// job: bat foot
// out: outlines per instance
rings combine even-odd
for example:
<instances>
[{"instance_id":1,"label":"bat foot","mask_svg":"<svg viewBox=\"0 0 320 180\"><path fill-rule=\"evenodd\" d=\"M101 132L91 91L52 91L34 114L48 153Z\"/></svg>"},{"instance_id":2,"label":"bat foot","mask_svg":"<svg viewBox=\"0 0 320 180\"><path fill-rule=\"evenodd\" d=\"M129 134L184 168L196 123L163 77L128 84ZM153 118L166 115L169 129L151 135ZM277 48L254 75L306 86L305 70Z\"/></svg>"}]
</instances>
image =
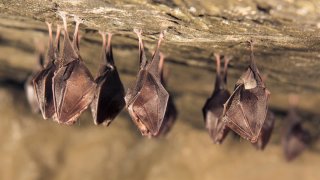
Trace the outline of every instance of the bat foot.
<instances>
[{"instance_id":1,"label":"bat foot","mask_svg":"<svg viewBox=\"0 0 320 180\"><path fill-rule=\"evenodd\" d=\"M133 29L134 33L135 33L139 36L140 35L141 37L142 33L142 30L137 28L135 28Z\"/></svg>"},{"instance_id":2,"label":"bat foot","mask_svg":"<svg viewBox=\"0 0 320 180\"><path fill-rule=\"evenodd\" d=\"M80 24L83 23L83 20L78 17L80 16L74 15L73 14L74 22L75 20L76 24Z\"/></svg>"},{"instance_id":3,"label":"bat foot","mask_svg":"<svg viewBox=\"0 0 320 180\"><path fill-rule=\"evenodd\" d=\"M64 20L66 20L66 18L67 12L63 11L58 11L57 14L59 16Z\"/></svg>"}]
</instances>

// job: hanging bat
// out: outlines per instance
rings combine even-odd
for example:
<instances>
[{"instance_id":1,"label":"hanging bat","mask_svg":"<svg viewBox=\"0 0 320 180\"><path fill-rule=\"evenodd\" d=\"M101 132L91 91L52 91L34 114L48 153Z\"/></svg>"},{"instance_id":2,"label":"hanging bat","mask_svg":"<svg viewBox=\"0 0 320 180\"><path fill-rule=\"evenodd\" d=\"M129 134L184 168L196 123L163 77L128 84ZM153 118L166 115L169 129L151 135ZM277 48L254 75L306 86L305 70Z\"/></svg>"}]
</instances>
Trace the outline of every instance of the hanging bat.
<instances>
[{"instance_id":1,"label":"hanging bat","mask_svg":"<svg viewBox=\"0 0 320 180\"><path fill-rule=\"evenodd\" d=\"M53 94L54 104L56 116L54 116L54 120L60 123L70 125L76 122L80 115L90 104L93 98L95 89L95 84L92 76L90 72L82 60L79 53L79 44L78 31L80 22L79 19L75 18L76 24L73 40L72 44L68 34L66 18L66 15L63 13L58 14L62 17L64 26L64 46L62 50L62 55L59 62L59 67L55 73L53 80Z\"/></svg>"},{"instance_id":2,"label":"hanging bat","mask_svg":"<svg viewBox=\"0 0 320 180\"><path fill-rule=\"evenodd\" d=\"M166 136L170 131L176 120L178 112L177 111L173 98L168 91L169 97L167 105L167 106L162 124L158 133L155 137L157 137ZM161 53L159 53L160 59L159 66L159 70L161 82L164 87L166 87L166 83L164 69L164 55Z\"/></svg>"},{"instance_id":3,"label":"hanging bat","mask_svg":"<svg viewBox=\"0 0 320 180\"><path fill-rule=\"evenodd\" d=\"M226 123L222 120L223 108L224 110L223 104L227 101L230 96L230 92L226 89L227 79L227 71L228 63L230 59L229 57L225 57L224 68L223 72L221 72L220 61L220 55L216 54L215 53L216 65L217 65L216 72L216 77L214 90L211 96L206 102L202 110L206 127L211 138L214 144L221 144L228 133L229 129L226 125Z\"/></svg>"},{"instance_id":4,"label":"hanging bat","mask_svg":"<svg viewBox=\"0 0 320 180\"><path fill-rule=\"evenodd\" d=\"M252 144L259 150L264 150L269 141L274 127L275 117L274 113L269 110L268 110L267 114L266 119L262 127L262 129L259 137L257 142Z\"/></svg>"},{"instance_id":5,"label":"hanging bat","mask_svg":"<svg viewBox=\"0 0 320 180\"><path fill-rule=\"evenodd\" d=\"M297 97L290 96L290 103L291 107L287 116L285 119L284 123L284 127L282 137L282 144L285 157L287 161L291 161L297 157L303 152L310 141L311 137L309 132L302 127L301 121L301 117L297 114L296 109L296 105L293 99Z\"/></svg>"},{"instance_id":6,"label":"hanging bat","mask_svg":"<svg viewBox=\"0 0 320 180\"><path fill-rule=\"evenodd\" d=\"M37 65L38 65L36 69L27 79L24 85L25 92L26 94L27 100L31 108L33 113L39 113L40 111L40 109L39 104L37 99L37 95L33 86L33 80L42 68L43 68L44 64L44 59L45 59L43 50L41 49L43 48L38 47L37 50L38 55L37 62L38 60ZM35 43L39 44L37 42ZM38 46L40 45L36 45Z\"/></svg>"},{"instance_id":7,"label":"hanging bat","mask_svg":"<svg viewBox=\"0 0 320 180\"><path fill-rule=\"evenodd\" d=\"M106 38L105 33L99 32L103 38L102 55L102 59L103 63L100 67L98 74L95 80L97 85L94 98L91 104L91 109L95 125L101 124L101 123L108 126L113 120L121 111L125 105L124 94L125 96L124 88L119 76L117 69L114 62L112 51L112 47L111 42L112 35L110 32L108 35L108 44L106 47Z\"/></svg>"},{"instance_id":8,"label":"hanging bat","mask_svg":"<svg viewBox=\"0 0 320 180\"><path fill-rule=\"evenodd\" d=\"M55 42L55 45L53 44L51 24L47 23L49 31L49 47L47 53L46 60L46 64L42 70L34 77L33 82L33 86L37 96L37 100L43 117L45 119L51 118L54 114L55 113L54 106L53 98L52 85L52 79L56 70L57 66L56 64L58 59L59 53L60 31L60 27L58 24Z\"/></svg>"},{"instance_id":9,"label":"hanging bat","mask_svg":"<svg viewBox=\"0 0 320 180\"><path fill-rule=\"evenodd\" d=\"M134 88L129 88L125 97L126 105L130 115L134 122L137 126L143 136L147 136L149 137L157 135L159 131L162 124L167 106L169 95L161 83L161 79L159 74L159 63L160 59L159 54L159 50L161 42L163 39L163 34L161 31L157 47L152 57L151 62L147 61L144 50L144 47L141 34L142 32L135 29L135 33L138 35L139 41L139 46L140 68L137 78L136 84Z\"/></svg>"},{"instance_id":10,"label":"hanging bat","mask_svg":"<svg viewBox=\"0 0 320 180\"><path fill-rule=\"evenodd\" d=\"M261 78L253 57L253 48L252 41L250 41L251 51L251 63L247 70L240 78L236 83L234 91L224 105L223 117L223 121L227 123L227 126L238 134L243 138L255 143L257 142L260 135L261 130L265 120L268 108L268 101L270 93L265 86L265 85Z\"/></svg>"}]
</instances>

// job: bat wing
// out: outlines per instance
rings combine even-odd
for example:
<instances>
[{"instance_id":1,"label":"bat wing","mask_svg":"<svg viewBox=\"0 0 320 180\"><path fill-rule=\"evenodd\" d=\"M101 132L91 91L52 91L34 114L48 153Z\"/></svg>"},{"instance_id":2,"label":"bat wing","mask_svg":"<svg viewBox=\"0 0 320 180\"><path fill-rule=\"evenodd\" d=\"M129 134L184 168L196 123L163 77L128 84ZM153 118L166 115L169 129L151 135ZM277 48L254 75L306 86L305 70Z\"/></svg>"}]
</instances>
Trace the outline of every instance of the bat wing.
<instances>
[{"instance_id":1,"label":"bat wing","mask_svg":"<svg viewBox=\"0 0 320 180\"><path fill-rule=\"evenodd\" d=\"M66 82L63 77L64 74L67 69L67 67L65 66L63 66L56 71L54 76L52 80L53 81L52 84L53 97L54 103L55 113L58 113L62 103L64 96L65 92ZM57 120L58 122L58 119L54 119ZM57 118L57 116L54 117Z\"/></svg>"},{"instance_id":2,"label":"bat wing","mask_svg":"<svg viewBox=\"0 0 320 180\"><path fill-rule=\"evenodd\" d=\"M50 64L49 66L38 73L33 80L33 83L39 105L43 118L46 119L51 118L54 114L55 112L53 99L52 84L52 79L54 75L54 72L56 68L54 64Z\"/></svg>"},{"instance_id":3,"label":"bat wing","mask_svg":"<svg viewBox=\"0 0 320 180\"><path fill-rule=\"evenodd\" d=\"M33 74L31 75L30 75L26 81L24 87L25 85L25 91L28 102L31 108L34 113L38 113L40 111L39 104L37 98L37 96L35 90L33 86L33 81L32 83L33 78L35 75Z\"/></svg>"},{"instance_id":4,"label":"bat wing","mask_svg":"<svg viewBox=\"0 0 320 180\"><path fill-rule=\"evenodd\" d=\"M170 131L176 120L178 112L177 113L176 105L175 107L174 101L171 95L169 95L169 97L165 114L162 124L158 133L155 137L165 136Z\"/></svg>"},{"instance_id":5,"label":"bat wing","mask_svg":"<svg viewBox=\"0 0 320 180\"><path fill-rule=\"evenodd\" d=\"M245 89L244 84L239 84L235 90L226 103L224 109L224 118L228 125L232 130L236 132L244 138L250 140L253 144L257 141L260 134L261 129L265 120L267 111L267 102L269 94L267 93L265 88L258 86L252 89Z\"/></svg>"},{"instance_id":6,"label":"bat wing","mask_svg":"<svg viewBox=\"0 0 320 180\"><path fill-rule=\"evenodd\" d=\"M66 66L73 66L72 68L64 67L59 69L57 73L54 77L54 91L56 110L57 115L56 118L59 123L72 124L77 120L80 115L88 106L91 102L94 95L95 85L92 76L89 71L81 61L73 61Z\"/></svg>"},{"instance_id":7,"label":"bat wing","mask_svg":"<svg viewBox=\"0 0 320 180\"><path fill-rule=\"evenodd\" d=\"M270 111L268 111L267 114L267 116L262 128L260 135L257 142L255 143L254 144L255 147L260 150L264 150L270 139L274 126L275 119L275 115Z\"/></svg>"},{"instance_id":8,"label":"bat wing","mask_svg":"<svg viewBox=\"0 0 320 180\"><path fill-rule=\"evenodd\" d=\"M143 69L139 71L137 77L137 81L135 85L135 86L128 88L127 92L125 96L125 101L128 108L133 102L136 98L138 94L142 87L145 80L145 78L148 72L145 70Z\"/></svg>"},{"instance_id":9,"label":"bat wing","mask_svg":"<svg viewBox=\"0 0 320 180\"><path fill-rule=\"evenodd\" d=\"M215 92L212 97L209 98L206 102L203 108L203 113L206 127L213 142L217 144L221 144L226 136L229 130L226 125L226 123L222 121L223 109L223 104L227 101L230 96L230 93L226 90L218 90L220 91L215 91Z\"/></svg>"},{"instance_id":10,"label":"bat wing","mask_svg":"<svg viewBox=\"0 0 320 180\"><path fill-rule=\"evenodd\" d=\"M95 124L99 124L103 123L107 125L109 125L114 118L118 115L125 105L124 96L124 88L116 68L114 69L106 69L105 73L97 79L99 81L96 81L97 85L95 96L92 102L91 107L92 112L94 119Z\"/></svg>"},{"instance_id":11,"label":"bat wing","mask_svg":"<svg viewBox=\"0 0 320 180\"><path fill-rule=\"evenodd\" d=\"M169 95L160 82L151 74L147 73L145 81L138 96L135 99L132 105L132 109L137 119L136 120L140 121L146 128L151 135L155 135L159 132L165 113L168 101ZM145 135L147 135L143 133L146 131L140 131Z\"/></svg>"}]
</instances>

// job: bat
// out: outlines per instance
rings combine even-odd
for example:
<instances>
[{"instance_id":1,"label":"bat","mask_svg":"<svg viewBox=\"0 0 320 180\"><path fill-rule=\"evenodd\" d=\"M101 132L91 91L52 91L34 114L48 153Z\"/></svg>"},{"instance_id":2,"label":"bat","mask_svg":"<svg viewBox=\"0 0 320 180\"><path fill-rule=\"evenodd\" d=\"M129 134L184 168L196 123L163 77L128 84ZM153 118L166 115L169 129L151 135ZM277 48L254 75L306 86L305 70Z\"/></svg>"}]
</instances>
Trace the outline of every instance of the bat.
<instances>
[{"instance_id":1,"label":"bat","mask_svg":"<svg viewBox=\"0 0 320 180\"><path fill-rule=\"evenodd\" d=\"M40 107L37 99L37 95L35 90L33 86L33 80L42 68L43 68L44 64L44 53L39 46L37 49L38 53L37 64L38 65L36 69L27 79L24 85L25 92L26 94L27 100L30 106L33 113L39 113L40 111Z\"/></svg>"},{"instance_id":2,"label":"bat","mask_svg":"<svg viewBox=\"0 0 320 180\"><path fill-rule=\"evenodd\" d=\"M268 110L267 114L266 119L262 127L262 129L259 137L257 142L252 144L259 150L264 150L270 139L271 135L273 131L275 121L275 117L274 113L269 110Z\"/></svg>"},{"instance_id":3,"label":"bat","mask_svg":"<svg viewBox=\"0 0 320 180\"><path fill-rule=\"evenodd\" d=\"M96 85L90 72L83 62L79 53L79 44L78 31L80 23L80 20L75 17L76 25L73 39L72 44L68 34L66 18L66 14L60 12L60 16L62 17L64 26L64 46L62 50L62 54L59 63L59 67L56 71L52 81L53 81L52 87L53 91L54 106L56 114L53 119L59 123L70 125L75 123L81 114L90 104L93 98Z\"/></svg>"},{"instance_id":4,"label":"bat","mask_svg":"<svg viewBox=\"0 0 320 180\"><path fill-rule=\"evenodd\" d=\"M53 98L52 85L52 79L56 70L57 66L56 65L59 55L60 30L61 30L60 26L58 24L57 29L57 30L55 42L55 46L53 43L52 36L52 28L50 23L47 23L49 31L49 46L46 57L47 64L45 65L41 71L40 70L33 79L33 86L37 97L37 101L39 105L43 118L46 119L50 118L55 114Z\"/></svg>"},{"instance_id":5,"label":"bat","mask_svg":"<svg viewBox=\"0 0 320 180\"><path fill-rule=\"evenodd\" d=\"M113 120L120 112L124 108L125 104L124 96L125 96L124 88L119 76L117 69L115 65L113 57L111 41L112 35L110 32L108 35L108 45L106 45L106 38L105 33L99 32L103 38L102 55L102 61L104 63L100 65L100 68L95 80L95 82L97 85L94 98L91 104L91 109L95 125L102 124L108 126Z\"/></svg>"},{"instance_id":6,"label":"bat","mask_svg":"<svg viewBox=\"0 0 320 180\"><path fill-rule=\"evenodd\" d=\"M155 137L163 137L167 135L170 131L176 120L178 113L176 107L174 103L173 97L171 95L168 91L169 97L167 105L167 106L162 124L158 133ZM160 58L159 67L160 79L163 86L166 87L166 80L164 70L164 55L161 53L159 53Z\"/></svg>"},{"instance_id":7,"label":"bat","mask_svg":"<svg viewBox=\"0 0 320 180\"><path fill-rule=\"evenodd\" d=\"M139 49L140 65L140 69L137 76L137 80L135 85L133 88L129 88L125 97L126 105L130 116L139 129L142 135L150 137L157 135L159 131L162 124L167 106L169 95L165 88L162 86L159 70L159 63L160 59L159 54L159 50L161 43L163 39L163 34L161 31L157 47L152 57L152 61L147 61L142 40L142 31L135 30L135 32L138 36L139 40Z\"/></svg>"},{"instance_id":8,"label":"bat","mask_svg":"<svg viewBox=\"0 0 320 180\"><path fill-rule=\"evenodd\" d=\"M226 89L227 81L227 71L228 63L230 59L230 57L225 57L224 60L224 68L223 72L221 72L221 68L220 55L216 54L215 53L216 67L216 78L215 83L214 90L210 98L208 98L202 110L204 118L205 125L212 140L214 144L221 144L227 135L229 131L229 129L224 121L222 121L223 110L224 108L223 104L227 101L230 96L230 92Z\"/></svg>"},{"instance_id":9,"label":"bat","mask_svg":"<svg viewBox=\"0 0 320 180\"><path fill-rule=\"evenodd\" d=\"M311 140L311 136L309 132L302 127L301 121L301 117L297 114L296 109L296 102L294 102L297 97L291 96L289 98L291 106L288 113L287 117L285 118L283 131L282 138L282 142L283 150L285 157L287 161L291 161L295 159L297 157L303 152L310 141Z\"/></svg>"},{"instance_id":10,"label":"bat","mask_svg":"<svg viewBox=\"0 0 320 180\"><path fill-rule=\"evenodd\" d=\"M247 140L251 141L251 143L256 143L260 135L261 130L265 120L268 108L268 100L270 95L269 91L262 80L258 69L254 60L253 51L253 46L252 41L250 41L251 51L251 57L250 55L251 63L247 70L240 78L236 83L234 91L224 105L223 117L223 121L227 123L227 126L238 134L243 138Z\"/></svg>"}]
</instances>

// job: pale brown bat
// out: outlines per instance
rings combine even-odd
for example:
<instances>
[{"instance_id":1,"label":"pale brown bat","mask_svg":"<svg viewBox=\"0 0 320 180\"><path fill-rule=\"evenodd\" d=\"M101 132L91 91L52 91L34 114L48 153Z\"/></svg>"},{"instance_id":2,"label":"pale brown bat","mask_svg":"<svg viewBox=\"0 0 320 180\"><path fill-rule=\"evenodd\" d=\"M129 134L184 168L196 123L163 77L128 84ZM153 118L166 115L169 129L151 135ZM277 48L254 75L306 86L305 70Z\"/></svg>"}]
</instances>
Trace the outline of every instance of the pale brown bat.
<instances>
[{"instance_id":1,"label":"pale brown bat","mask_svg":"<svg viewBox=\"0 0 320 180\"><path fill-rule=\"evenodd\" d=\"M76 122L76 121L84 110L89 106L94 96L94 92L96 86L94 82L93 77L81 58L79 53L78 36L78 31L80 22L76 18L76 26L74 34L73 42L71 43L68 33L67 28L66 16L64 13L60 13L61 18L62 16L64 27L64 46L62 50L62 55L59 62L59 67L55 74L53 78L53 94L54 104L56 116L54 116L54 120L60 123L66 124L70 125Z\"/></svg>"},{"instance_id":2,"label":"pale brown bat","mask_svg":"<svg viewBox=\"0 0 320 180\"><path fill-rule=\"evenodd\" d=\"M251 63L247 70L240 78L236 83L234 91L227 101L224 105L223 119L227 124L227 126L238 134L243 138L255 143L257 142L263 125L265 121L268 108L268 101L270 93L267 89L264 83L261 78L254 59L253 54L253 47L252 42L250 42L251 50Z\"/></svg>"},{"instance_id":3,"label":"pale brown bat","mask_svg":"<svg viewBox=\"0 0 320 180\"><path fill-rule=\"evenodd\" d=\"M297 114L296 109L297 97L292 95L289 98L290 104L290 108L286 118L285 118L282 136L282 142L283 150L285 157L287 161L291 161L295 159L297 157L304 151L311 139L311 136L309 132L302 127L301 121L301 117Z\"/></svg>"},{"instance_id":4,"label":"pale brown bat","mask_svg":"<svg viewBox=\"0 0 320 180\"><path fill-rule=\"evenodd\" d=\"M137 78L136 84L134 88L129 88L125 97L126 105L130 115L134 122L137 126L143 136L147 136L149 137L157 135L159 131L162 124L167 106L169 95L168 93L161 83L161 79L159 71L159 60L160 62L159 51L160 45L163 38L163 34L161 31L157 47L154 53L151 61L147 61L144 50L141 34L142 32L135 29L135 33L138 35L139 41L139 46L140 68Z\"/></svg>"},{"instance_id":5,"label":"pale brown bat","mask_svg":"<svg viewBox=\"0 0 320 180\"><path fill-rule=\"evenodd\" d=\"M265 122L264 123L259 137L257 142L252 144L259 150L264 150L269 141L272 134L272 133L274 126L275 121L275 117L274 113L269 110L268 110Z\"/></svg>"},{"instance_id":6,"label":"pale brown bat","mask_svg":"<svg viewBox=\"0 0 320 180\"><path fill-rule=\"evenodd\" d=\"M225 57L224 60L224 68L223 72L221 72L221 68L220 55L216 54L215 53L216 67L216 77L214 90L210 98L208 98L202 110L206 127L211 138L214 144L221 144L225 138L229 131L229 129L226 124L226 123L222 121L223 109L224 109L223 104L227 101L230 96L230 92L226 89L227 79L227 71L228 63L230 59L229 57Z\"/></svg>"},{"instance_id":7,"label":"pale brown bat","mask_svg":"<svg viewBox=\"0 0 320 180\"><path fill-rule=\"evenodd\" d=\"M100 66L100 68L95 80L97 85L94 98L91 104L91 109L94 121L96 125L100 124L109 125L117 115L118 115L125 105L125 101L124 98L125 94L123 85L121 81L116 67L114 61L113 57L111 41L112 35L110 32L108 35L108 43L106 46L106 36L104 32L99 32L101 35L103 40L102 51L102 63Z\"/></svg>"},{"instance_id":8,"label":"pale brown bat","mask_svg":"<svg viewBox=\"0 0 320 180\"><path fill-rule=\"evenodd\" d=\"M173 97L172 97L170 92L167 93L169 93L169 97L168 101L167 106L162 124L158 133L155 137L163 137L167 135L170 131L176 120L178 113L176 107L174 103ZM166 87L166 79L164 69L164 55L161 53L159 53L160 58L159 67L159 71L162 85L165 87Z\"/></svg>"},{"instance_id":9,"label":"pale brown bat","mask_svg":"<svg viewBox=\"0 0 320 180\"><path fill-rule=\"evenodd\" d=\"M57 27L57 31L56 36L55 45L53 44L51 23L47 23L49 31L49 47L47 53L46 60L46 64L42 70L34 77L33 82L34 89L36 93L37 97L37 99L43 118L46 119L50 118L55 114L53 98L52 85L52 79L56 70L57 66L57 62L59 55L59 50L60 32L60 28L59 24Z\"/></svg>"}]
</instances>

